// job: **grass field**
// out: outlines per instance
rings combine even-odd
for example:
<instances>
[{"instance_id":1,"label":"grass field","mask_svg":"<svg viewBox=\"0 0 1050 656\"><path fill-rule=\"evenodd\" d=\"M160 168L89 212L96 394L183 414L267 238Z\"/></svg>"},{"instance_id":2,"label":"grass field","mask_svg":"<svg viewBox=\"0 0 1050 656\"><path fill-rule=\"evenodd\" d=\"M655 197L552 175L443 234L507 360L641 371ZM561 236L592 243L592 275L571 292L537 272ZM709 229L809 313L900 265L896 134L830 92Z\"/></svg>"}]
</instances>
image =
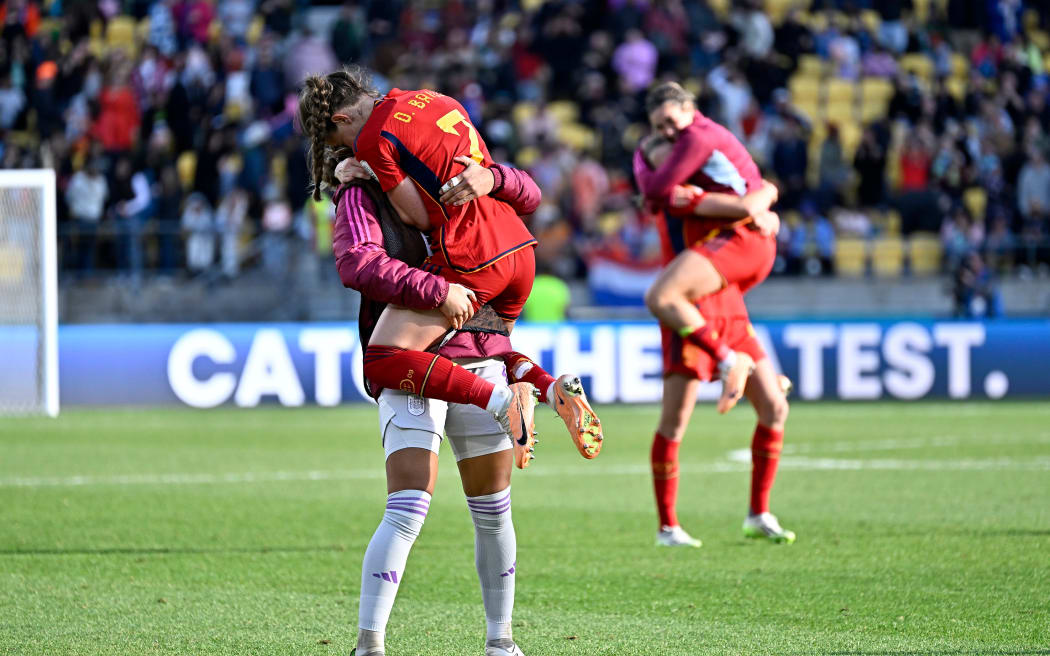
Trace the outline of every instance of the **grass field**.
<instances>
[{"instance_id":1,"label":"grass field","mask_svg":"<svg viewBox=\"0 0 1050 656\"><path fill-rule=\"evenodd\" d=\"M536 463L514 478L514 515L519 537L516 639L529 656L572 654L1050 654L1050 404L797 404L790 420L784 461L774 494L774 510L800 537L793 547L747 542L740 535L748 482L746 457L753 419L743 408L722 419L709 407L700 408L682 451L681 522L706 543L700 550L657 550L647 457L656 407L602 408L607 444L597 461L581 460L543 408L537 414L544 439ZM0 419L0 654L36 655L223 654L347 654L354 644L361 555L381 513L385 494L374 409L357 407L328 410L72 411L57 419ZM485 627L473 562L472 526L448 451L429 516L409 562L388 634L388 655L481 655Z\"/></svg>"}]
</instances>

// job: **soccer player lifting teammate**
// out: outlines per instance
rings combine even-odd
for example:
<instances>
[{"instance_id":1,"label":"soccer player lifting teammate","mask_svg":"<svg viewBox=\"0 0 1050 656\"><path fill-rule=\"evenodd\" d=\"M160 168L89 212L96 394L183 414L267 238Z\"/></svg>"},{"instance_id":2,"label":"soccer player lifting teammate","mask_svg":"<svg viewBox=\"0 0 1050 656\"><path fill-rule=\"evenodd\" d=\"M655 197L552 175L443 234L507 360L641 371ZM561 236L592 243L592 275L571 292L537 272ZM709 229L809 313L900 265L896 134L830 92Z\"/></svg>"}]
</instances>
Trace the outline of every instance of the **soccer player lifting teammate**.
<instances>
[{"instance_id":1,"label":"soccer player lifting teammate","mask_svg":"<svg viewBox=\"0 0 1050 656\"><path fill-rule=\"evenodd\" d=\"M511 462L526 468L532 456L532 384L513 384L525 440L521 444L501 429L487 412L475 406L424 399L397 389L378 389L366 378L366 387L378 403L382 443L386 455L387 497L383 517L371 538L363 557L356 656L382 656L385 652L386 630L390 613L405 573L408 555L427 517L438 469L438 452L444 433L453 449L474 527L476 563L486 620L485 656L522 656L511 631L517 572L516 536L511 516ZM424 310L436 308L448 297L448 280L420 269L427 254L421 234L402 222L376 181L356 179L340 187L334 197L337 209L332 243L342 284L362 292L359 326L362 343L367 343L378 319L388 303ZM502 357L513 351L502 321L486 306L440 346L438 352L493 384L505 385L506 369ZM508 203L520 214L530 214L540 202L540 190L527 174L507 166L493 165L492 171L502 182L489 194ZM325 178L333 177L338 153L326 161Z\"/></svg>"},{"instance_id":2,"label":"soccer player lifting teammate","mask_svg":"<svg viewBox=\"0 0 1050 656\"><path fill-rule=\"evenodd\" d=\"M679 526L675 514L678 480L678 448L694 407L699 381L720 377L724 383L718 411L727 412L744 393L751 401L759 417L752 443L753 464L750 508L744 523L745 535L781 542L793 542L794 534L783 529L769 510L769 495L776 472L788 408L784 388L753 334L742 295L766 278L772 266L779 218L768 209L776 199L776 188L761 180L758 169L741 144L728 131L697 112L691 95L675 83L664 83L651 90L646 102L652 126L674 146L650 137L635 154L634 171L644 195L665 209L664 251L669 264L647 294L647 304L662 324L665 376L662 414L651 452L655 491L661 524L657 544L700 546Z\"/></svg>"},{"instance_id":3,"label":"soccer player lifting teammate","mask_svg":"<svg viewBox=\"0 0 1050 656\"><path fill-rule=\"evenodd\" d=\"M450 327L457 330L480 306L489 305L511 330L531 290L535 273L534 238L510 206L488 196L474 194L460 183L464 176L492 164L487 148L458 101L433 91L392 89L386 96L378 97L361 68L349 68L326 75L308 77L298 103L302 123L310 140L316 196L323 180L325 147L351 147L356 157L351 166L376 179L403 221L428 233L433 254L422 267L450 282L448 296L437 311L423 311L388 305L378 321L364 355L365 375L376 385L455 403L470 403L488 411L516 438L520 422L510 420L514 396L507 387L494 384L425 349L444 338ZM599 420L588 404L578 377L567 375L555 379L525 356L515 352L505 357L513 379L534 384L541 398L563 418L581 455L594 458L601 448L602 434ZM450 189L442 190L442 180L452 182Z\"/></svg>"}]
</instances>

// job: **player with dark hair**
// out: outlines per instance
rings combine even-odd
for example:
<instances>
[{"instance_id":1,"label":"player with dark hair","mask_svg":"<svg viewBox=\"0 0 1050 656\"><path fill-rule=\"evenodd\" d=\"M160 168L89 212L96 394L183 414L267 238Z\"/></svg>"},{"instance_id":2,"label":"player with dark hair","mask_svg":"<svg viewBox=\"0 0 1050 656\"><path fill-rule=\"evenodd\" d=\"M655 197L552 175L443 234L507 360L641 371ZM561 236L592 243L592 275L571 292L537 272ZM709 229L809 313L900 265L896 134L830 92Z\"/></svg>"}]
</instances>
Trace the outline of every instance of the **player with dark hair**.
<instances>
[{"instance_id":1,"label":"player with dark hair","mask_svg":"<svg viewBox=\"0 0 1050 656\"><path fill-rule=\"evenodd\" d=\"M384 516L371 539L363 558L356 656L376 656L385 653L386 624L403 577L408 556L427 516L437 474L439 445L445 432L456 458L475 529L476 564L486 616L486 656L523 656L512 637L511 626L517 564L515 531L511 518L510 488L511 462L524 469L533 456L532 385L516 383L512 419L520 424L524 441L513 440L486 412L472 405L452 404L422 398L402 390L376 387L366 376L366 388L378 403L382 441L385 450L388 494ZM341 282L363 294L359 319L362 344L366 344L387 303L428 311L447 301L449 281L419 268L427 252L421 234L400 221L383 191L371 180L353 180L335 193L337 211L333 234L333 248ZM505 385L504 356L514 353L502 321L485 305L438 351L470 372L496 385ZM491 171L504 183L490 195L509 204L520 214L531 213L539 203L540 191L526 173L495 164ZM325 175L331 179L335 156L326 163Z\"/></svg>"},{"instance_id":2,"label":"player with dark hair","mask_svg":"<svg viewBox=\"0 0 1050 656\"><path fill-rule=\"evenodd\" d=\"M781 527L776 517L769 512L769 497L777 468L787 414L786 378L776 374L755 337L743 299L744 292L763 279L769 268L758 258L759 273L744 278L744 288L739 281L726 283L724 287L695 301L694 310L729 349L753 362L753 372L742 387L759 417L752 441L752 463L751 500L743 528L746 535L783 543L794 542L795 534ZM662 323L661 327L664 358L664 388L661 417L650 452L657 509L661 521L656 544L664 546L700 546L701 542L688 535L677 522L676 511L678 483L678 449L695 405L699 383L723 376L725 371L720 359ZM769 209L771 198L768 183L760 183L757 190L743 195L710 192L676 185L669 190L661 224L665 260L673 264L712 231L735 233L742 227L760 223L774 234L780 222ZM635 174L640 181L665 164L673 154L670 142L660 136L645 139L635 156Z\"/></svg>"},{"instance_id":3,"label":"player with dark hair","mask_svg":"<svg viewBox=\"0 0 1050 656\"><path fill-rule=\"evenodd\" d=\"M493 161L462 106L452 98L429 90L409 91L394 89L380 99L362 68L349 68L325 76L308 76L299 100L299 116L310 140L316 198L324 179L324 148L352 147L358 165L379 183L402 220L429 234L433 252L422 268L451 282L442 311L424 311L389 305L377 322L364 356L365 372L373 384L450 402L473 404L493 414L509 431L515 430L507 415L513 400L510 392L456 366L448 359L425 350L453 329L458 329L481 305L489 305L511 330L531 290L535 273L534 239L512 207L486 196L456 198L457 205L442 201L444 179L457 186L456 175L465 172L465 156L487 169ZM578 376L565 375L556 380L531 361L517 366L523 380L535 384L542 398L564 419L574 443L585 458L594 458L601 449L601 425L587 401Z\"/></svg>"}]
</instances>

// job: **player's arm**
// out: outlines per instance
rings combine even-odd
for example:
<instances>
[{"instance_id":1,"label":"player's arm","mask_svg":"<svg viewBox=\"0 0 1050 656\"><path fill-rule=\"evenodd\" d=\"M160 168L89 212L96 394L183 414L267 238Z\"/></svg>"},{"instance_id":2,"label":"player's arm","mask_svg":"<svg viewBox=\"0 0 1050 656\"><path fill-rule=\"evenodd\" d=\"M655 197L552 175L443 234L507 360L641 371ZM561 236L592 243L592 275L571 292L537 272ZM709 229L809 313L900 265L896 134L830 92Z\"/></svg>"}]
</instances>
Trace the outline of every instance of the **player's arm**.
<instances>
[{"instance_id":1,"label":"player's arm","mask_svg":"<svg viewBox=\"0 0 1050 656\"><path fill-rule=\"evenodd\" d=\"M648 170L640 150L636 152L634 167L639 187L647 199L668 203L670 193L674 186L684 184L697 171L701 169L711 154L711 148L689 130L683 132L674 144L671 154L656 170ZM639 176L639 159L646 170Z\"/></svg>"},{"instance_id":2,"label":"player's arm","mask_svg":"<svg viewBox=\"0 0 1050 656\"><path fill-rule=\"evenodd\" d=\"M672 214L677 216L688 215L695 215L713 218L722 217L737 219L757 216L769 210L778 198L777 188L770 182L763 180L762 187L743 196L716 192L707 192L693 185L677 186L672 189L670 203L668 207Z\"/></svg>"},{"instance_id":3,"label":"player's arm","mask_svg":"<svg viewBox=\"0 0 1050 656\"><path fill-rule=\"evenodd\" d=\"M426 310L437 308L447 299L450 284L440 276L428 273L389 256L385 250L378 216L373 202L361 188L352 186L340 194L333 233L333 249L340 278L345 287L357 290L370 299L413 309Z\"/></svg>"},{"instance_id":4,"label":"player's arm","mask_svg":"<svg viewBox=\"0 0 1050 656\"><path fill-rule=\"evenodd\" d=\"M443 185L440 201L447 205L461 205L486 195L509 204L519 216L533 213L541 202L542 193L532 178L525 172L506 165L494 164L489 167L482 166L469 157L459 156L454 161L465 166L464 170Z\"/></svg>"},{"instance_id":5,"label":"player's arm","mask_svg":"<svg viewBox=\"0 0 1050 656\"><path fill-rule=\"evenodd\" d=\"M381 137L374 142L365 144L357 154L357 158L371 176L378 181L382 189L386 193L402 221L420 230L431 230L428 214L415 184L400 167L398 153L388 139Z\"/></svg>"}]
</instances>

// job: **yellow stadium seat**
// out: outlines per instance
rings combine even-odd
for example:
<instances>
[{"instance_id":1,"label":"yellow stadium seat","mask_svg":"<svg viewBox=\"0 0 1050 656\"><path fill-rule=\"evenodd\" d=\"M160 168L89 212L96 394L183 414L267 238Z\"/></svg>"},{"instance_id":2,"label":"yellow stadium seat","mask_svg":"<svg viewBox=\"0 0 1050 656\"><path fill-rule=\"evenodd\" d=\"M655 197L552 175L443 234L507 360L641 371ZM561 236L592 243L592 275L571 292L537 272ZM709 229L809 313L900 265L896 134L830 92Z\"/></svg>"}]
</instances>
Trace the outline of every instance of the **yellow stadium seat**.
<instances>
[{"instance_id":1,"label":"yellow stadium seat","mask_svg":"<svg viewBox=\"0 0 1050 656\"><path fill-rule=\"evenodd\" d=\"M709 0L708 4L713 11L721 18L725 18L728 14L731 2L728 0Z\"/></svg>"},{"instance_id":2,"label":"yellow stadium seat","mask_svg":"<svg viewBox=\"0 0 1050 656\"><path fill-rule=\"evenodd\" d=\"M1041 30L1033 30L1028 33L1028 36L1032 43L1037 46L1041 50L1047 50L1050 46L1050 35L1047 31Z\"/></svg>"},{"instance_id":3,"label":"yellow stadium seat","mask_svg":"<svg viewBox=\"0 0 1050 656\"><path fill-rule=\"evenodd\" d=\"M953 78L946 79L945 86L949 93L957 100L961 102L965 99L967 90L967 82L965 78Z\"/></svg>"},{"instance_id":4,"label":"yellow stadium seat","mask_svg":"<svg viewBox=\"0 0 1050 656\"><path fill-rule=\"evenodd\" d=\"M797 4L794 0L766 0L764 9L770 20L775 26L779 26L783 21L790 9Z\"/></svg>"},{"instance_id":5,"label":"yellow stadium seat","mask_svg":"<svg viewBox=\"0 0 1050 656\"><path fill-rule=\"evenodd\" d=\"M866 77L861 81L860 88L861 103L865 104L873 102L877 102L888 103L894 93L894 88L892 83L888 79L877 77Z\"/></svg>"},{"instance_id":6,"label":"yellow stadium seat","mask_svg":"<svg viewBox=\"0 0 1050 656\"><path fill-rule=\"evenodd\" d=\"M865 275L867 255L867 244L863 239L841 237L836 240L834 258L836 275L858 277Z\"/></svg>"},{"instance_id":7,"label":"yellow stadium seat","mask_svg":"<svg viewBox=\"0 0 1050 656\"><path fill-rule=\"evenodd\" d=\"M920 23L924 23L928 21L930 12L929 10L930 0L914 0L914 11L916 17Z\"/></svg>"},{"instance_id":8,"label":"yellow stadium seat","mask_svg":"<svg viewBox=\"0 0 1050 656\"><path fill-rule=\"evenodd\" d=\"M827 69L827 65L824 59L817 55L807 54L801 54L798 60L798 74L810 77L819 77L823 76Z\"/></svg>"},{"instance_id":9,"label":"yellow stadium seat","mask_svg":"<svg viewBox=\"0 0 1050 656\"><path fill-rule=\"evenodd\" d=\"M875 275L881 277L895 277L900 276L903 269L904 255L904 242L898 237L884 237L874 240L872 251L872 268Z\"/></svg>"},{"instance_id":10,"label":"yellow stadium seat","mask_svg":"<svg viewBox=\"0 0 1050 656\"><path fill-rule=\"evenodd\" d=\"M194 182L197 160L196 155L194 151L185 151L176 159L176 170L181 184L185 190L191 189Z\"/></svg>"},{"instance_id":11,"label":"yellow stadium seat","mask_svg":"<svg viewBox=\"0 0 1050 656\"><path fill-rule=\"evenodd\" d=\"M559 140L577 151L587 151L593 148L596 143L596 137L594 131L584 125L577 123L567 123L560 126L558 130L558 136Z\"/></svg>"},{"instance_id":12,"label":"yellow stadium seat","mask_svg":"<svg viewBox=\"0 0 1050 656\"><path fill-rule=\"evenodd\" d=\"M893 235L899 235L901 230L902 216L898 210L892 209L886 213L885 220L885 228L888 234Z\"/></svg>"},{"instance_id":13,"label":"yellow stadium seat","mask_svg":"<svg viewBox=\"0 0 1050 656\"><path fill-rule=\"evenodd\" d=\"M568 124L577 121L579 114L579 107L574 101L555 101L551 102L546 105L546 112L555 118L559 124Z\"/></svg>"},{"instance_id":14,"label":"yellow stadium seat","mask_svg":"<svg viewBox=\"0 0 1050 656\"><path fill-rule=\"evenodd\" d=\"M537 108L535 103L525 101L516 103L511 111L514 124L520 126L526 121L530 119L536 114Z\"/></svg>"},{"instance_id":15,"label":"yellow stadium seat","mask_svg":"<svg viewBox=\"0 0 1050 656\"><path fill-rule=\"evenodd\" d=\"M145 17L138 21L135 27L135 36L138 43L146 43L149 37L150 23L149 17Z\"/></svg>"},{"instance_id":16,"label":"yellow stadium seat","mask_svg":"<svg viewBox=\"0 0 1050 656\"><path fill-rule=\"evenodd\" d=\"M934 66L933 61L927 56L920 54L907 54L900 58L900 65L902 69L915 75L921 79L928 81L933 78Z\"/></svg>"},{"instance_id":17,"label":"yellow stadium seat","mask_svg":"<svg viewBox=\"0 0 1050 656\"><path fill-rule=\"evenodd\" d=\"M247 43L253 46L257 44L265 29L265 21L264 17L260 15L256 15L252 20L247 31L245 38Z\"/></svg>"},{"instance_id":18,"label":"yellow stadium seat","mask_svg":"<svg viewBox=\"0 0 1050 656\"><path fill-rule=\"evenodd\" d=\"M909 240L908 246L910 270L913 275L931 275L939 273L943 251L942 245L937 235L932 233L915 233Z\"/></svg>"},{"instance_id":19,"label":"yellow stadium seat","mask_svg":"<svg viewBox=\"0 0 1050 656\"><path fill-rule=\"evenodd\" d=\"M820 84L818 78L796 74L789 79L788 86L793 102L803 102L809 99L817 100L820 95Z\"/></svg>"},{"instance_id":20,"label":"yellow stadium seat","mask_svg":"<svg viewBox=\"0 0 1050 656\"><path fill-rule=\"evenodd\" d=\"M856 98L857 85L850 80L838 79L829 80L825 88L825 95L827 103L853 103Z\"/></svg>"},{"instance_id":21,"label":"yellow stadium seat","mask_svg":"<svg viewBox=\"0 0 1050 656\"><path fill-rule=\"evenodd\" d=\"M958 53L953 53L951 59L951 66L952 76L956 78L966 79L969 75L970 67L970 62L969 58L962 54Z\"/></svg>"},{"instance_id":22,"label":"yellow stadium seat","mask_svg":"<svg viewBox=\"0 0 1050 656\"><path fill-rule=\"evenodd\" d=\"M982 187L972 187L964 191L963 196L963 202L973 218L978 219L983 219L987 203L987 193Z\"/></svg>"},{"instance_id":23,"label":"yellow stadium seat","mask_svg":"<svg viewBox=\"0 0 1050 656\"><path fill-rule=\"evenodd\" d=\"M872 33L877 33L881 25L881 15L875 10L868 9L861 11L860 18L865 27Z\"/></svg>"},{"instance_id":24,"label":"yellow stadium seat","mask_svg":"<svg viewBox=\"0 0 1050 656\"><path fill-rule=\"evenodd\" d=\"M129 53L134 53L136 43L135 38L136 24L134 20L127 16L114 16L108 23L106 27L106 46L110 49L123 49Z\"/></svg>"},{"instance_id":25,"label":"yellow stadium seat","mask_svg":"<svg viewBox=\"0 0 1050 656\"><path fill-rule=\"evenodd\" d=\"M888 103L882 102L871 102L867 103L861 103L860 108L860 119L863 124L867 124L884 119L888 111Z\"/></svg>"},{"instance_id":26,"label":"yellow stadium seat","mask_svg":"<svg viewBox=\"0 0 1050 656\"><path fill-rule=\"evenodd\" d=\"M851 163L862 137L862 129L854 122L844 122L839 124L839 136L844 158Z\"/></svg>"},{"instance_id":27,"label":"yellow stadium seat","mask_svg":"<svg viewBox=\"0 0 1050 656\"><path fill-rule=\"evenodd\" d=\"M835 124L841 126L848 123L855 123L856 119L854 104L851 102L833 102L829 101L825 108L824 116L827 121Z\"/></svg>"}]
</instances>

